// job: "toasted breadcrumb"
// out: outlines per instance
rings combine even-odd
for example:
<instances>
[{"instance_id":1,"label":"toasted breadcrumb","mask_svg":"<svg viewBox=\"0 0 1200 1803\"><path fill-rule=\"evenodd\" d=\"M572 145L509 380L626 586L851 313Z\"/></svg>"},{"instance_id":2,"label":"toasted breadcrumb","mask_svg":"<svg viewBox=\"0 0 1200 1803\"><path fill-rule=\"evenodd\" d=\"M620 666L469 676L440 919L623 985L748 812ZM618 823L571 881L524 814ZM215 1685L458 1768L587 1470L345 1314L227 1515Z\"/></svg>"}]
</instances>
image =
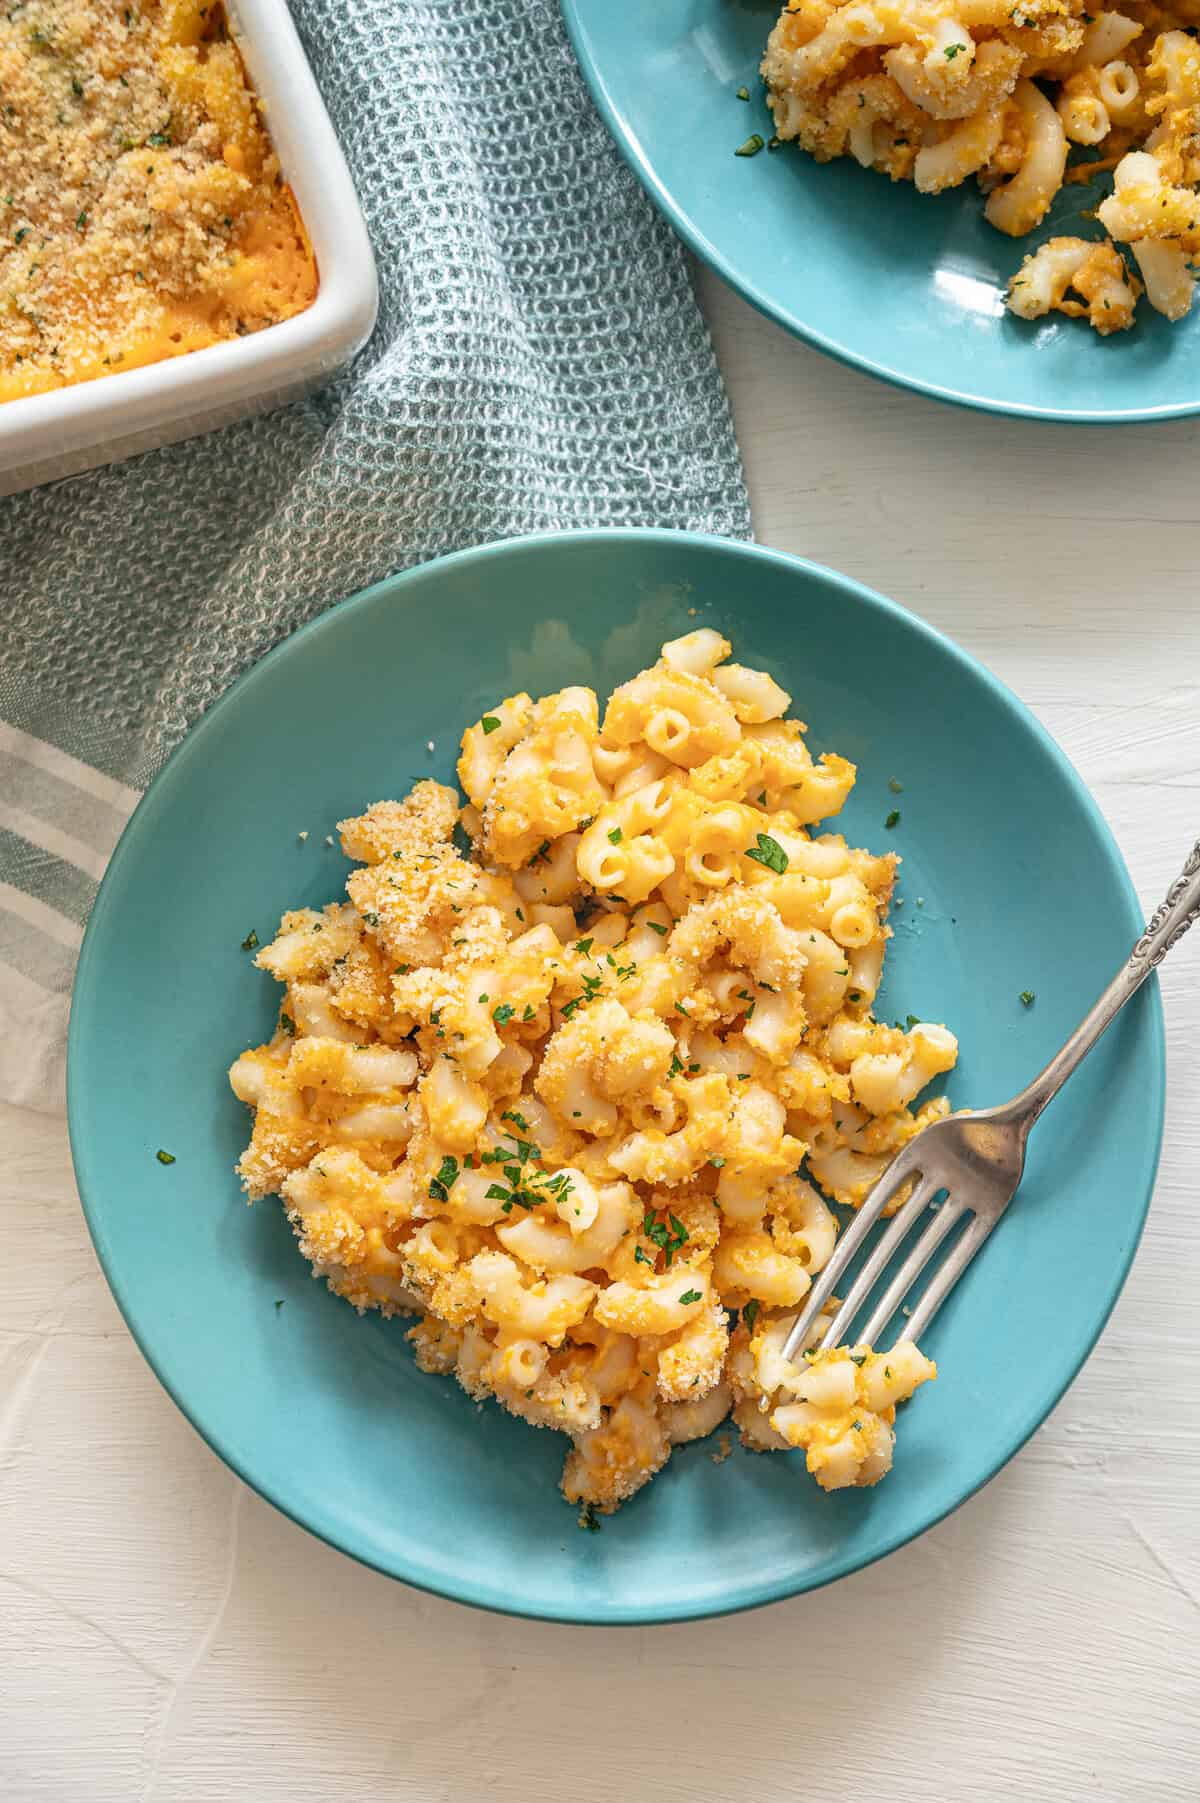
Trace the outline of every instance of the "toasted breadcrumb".
<instances>
[{"instance_id":1,"label":"toasted breadcrumb","mask_svg":"<svg viewBox=\"0 0 1200 1803\"><path fill-rule=\"evenodd\" d=\"M219 4L200 0L25 0L0 12L0 402L131 368L261 329L308 307L316 292L315 262Z\"/></svg>"}]
</instances>

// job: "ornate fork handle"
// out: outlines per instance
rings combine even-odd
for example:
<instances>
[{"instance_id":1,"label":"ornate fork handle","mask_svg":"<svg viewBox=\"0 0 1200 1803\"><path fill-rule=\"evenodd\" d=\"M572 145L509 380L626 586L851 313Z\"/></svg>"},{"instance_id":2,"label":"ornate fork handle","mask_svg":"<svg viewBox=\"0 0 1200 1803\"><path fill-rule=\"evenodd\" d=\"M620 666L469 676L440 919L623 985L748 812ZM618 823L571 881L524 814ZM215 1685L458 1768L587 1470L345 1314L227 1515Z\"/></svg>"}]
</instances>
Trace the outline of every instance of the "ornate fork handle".
<instances>
[{"instance_id":1,"label":"ornate fork handle","mask_svg":"<svg viewBox=\"0 0 1200 1803\"><path fill-rule=\"evenodd\" d=\"M1034 1081L1002 1111L1009 1119L1029 1127L1158 964L1200 916L1200 844L1198 840L1160 907L1156 910L1132 950L1127 961L1070 1038Z\"/></svg>"},{"instance_id":2,"label":"ornate fork handle","mask_svg":"<svg viewBox=\"0 0 1200 1803\"><path fill-rule=\"evenodd\" d=\"M1155 968L1200 915L1200 841L1198 841L1184 865L1181 875L1172 885L1165 899L1148 922L1145 931L1132 950L1129 961L1131 966Z\"/></svg>"}]
</instances>

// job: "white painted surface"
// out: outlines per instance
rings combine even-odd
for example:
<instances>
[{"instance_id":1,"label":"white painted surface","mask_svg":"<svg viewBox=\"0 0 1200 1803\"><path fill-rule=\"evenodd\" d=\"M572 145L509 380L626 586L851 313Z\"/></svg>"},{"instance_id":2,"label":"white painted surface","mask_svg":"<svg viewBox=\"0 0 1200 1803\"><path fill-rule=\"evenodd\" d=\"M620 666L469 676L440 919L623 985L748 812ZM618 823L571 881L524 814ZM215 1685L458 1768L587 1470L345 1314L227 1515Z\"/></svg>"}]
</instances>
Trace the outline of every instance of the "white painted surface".
<instances>
[{"instance_id":1,"label":"white painted surface","mask_svg":"<svg viewBox=\"0 0 1200 1803\"><path fill-rule=\"evenodd\" d=\"M173 1409L125 1332L85 1239L60 1118L0 1112L0 1789L6 1803L376 1803L647 1803L696 1797L919 1803L1193 1802L1200 1792L1200 1520L1195 1499L1200 1478L1200 1233L1195 1202L1200 1145L1200 929L1165 967L1171 1082L1165 1155L1148 1232L1131 1280L1097 1352L1053 1418L994 1484L924 1539L832 1589L729 1621L658 1629L586 1631L492 1618L391 1584L315 1542L236 1483ZM897 596L979 655L1029 701L1085 774L1115 830L1148 908L1158 902L1200 828L1200 621L1196 574L1195 425L1091 433L969 416L887 389L798 347L713 283L702 284L734 399L763 541L822 560Z\"/></svg>"}]
</instances>

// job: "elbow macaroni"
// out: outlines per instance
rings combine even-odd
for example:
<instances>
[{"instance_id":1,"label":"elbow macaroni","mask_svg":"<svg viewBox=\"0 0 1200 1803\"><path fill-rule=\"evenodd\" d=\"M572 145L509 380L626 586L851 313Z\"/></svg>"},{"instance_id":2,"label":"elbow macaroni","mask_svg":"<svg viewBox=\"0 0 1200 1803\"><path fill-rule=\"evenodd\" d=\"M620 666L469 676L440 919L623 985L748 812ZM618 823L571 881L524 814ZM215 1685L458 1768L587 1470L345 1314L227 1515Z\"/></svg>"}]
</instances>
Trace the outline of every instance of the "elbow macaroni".
<instances>
[{"instance_id":1,"label":"elbow macaroni","mask_svg":"<svg viewBox=\"0 0 1200 1803\"><path fill-rule=\"evenodd\" d=\"M948 1104L914 1105L921 1089L956 1061L955 1037L940 1024L890 1027L873 1019L897 859L855 849L816 822L843 802L856 772L841 758L814 763L772 677L730 662L730 644L707 627L664 645L659 662L617 689L602 717L588 690L500 701L463 735L459 776L470 802L431 780L342 824L350 902L290 912L255 961L286 987L276 1033L234 1062L229 1081L255 1120L239 1169L250 1199L277 1192L313 1271L356 1308L419 1314L410 1334L420 1365L571 1439L562 1485L569 1500L608 1512L646 1482L680 1444L732 1417L752 1449L799 1447L823 1486L875 1482L890 1466L895 1405L934 1371L912 1346L877 1356L861 1348L785 1364L779 1351L797 1306L833 1250L838 1222L825 1197L854 1206L892 1155ZM467 856L453 842L461 823L472 841Z\"/></svg>"},{"instance_id":2,"label":"elbow macaroni","mask_svg":"<svg viewBox=\"0 0 1200 1803\"><path fill-rule=\"evenodd\" d=\"M1055 237L1026 259L1009 283L1008 307L1028 321L1056 312L1086 319L1102 335L1130 327L1143 290L1153 308L1174 321L1190 311L1194 259L1200 252L1200 139L1194 126L1200 97L1200 54L1187 8L1090 12L1083 0L788 0L768 42L762 70L779 140L794 140L821 162L845 155L932 194L977 176L991 225L1010 236L1023 236L1040 225L1065 179L1070 144L1099 148L1098 170L1114 168L1114 193L1097 210L1107 240Z\"/></svg>"}]
</instances>

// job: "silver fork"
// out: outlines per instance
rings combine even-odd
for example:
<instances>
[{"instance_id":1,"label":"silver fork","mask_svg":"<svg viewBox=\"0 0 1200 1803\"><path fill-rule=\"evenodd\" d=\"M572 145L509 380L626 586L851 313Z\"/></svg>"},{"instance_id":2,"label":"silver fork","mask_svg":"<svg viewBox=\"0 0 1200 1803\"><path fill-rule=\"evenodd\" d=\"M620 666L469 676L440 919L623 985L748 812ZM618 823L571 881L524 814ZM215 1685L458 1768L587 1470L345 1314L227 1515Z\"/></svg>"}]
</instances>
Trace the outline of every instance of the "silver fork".
<instances>
[{"instance_id":1,"label":"silver fork","mask_svg":"<svg viewBox=\"0 0 1200 1803\"><path fill-rule=\"evenodd\" d=\"M914 1340L923 1332L1007 1209L1022 1177L1028 1135L1037 1118L1153 970L1200 915L1200 841L1134 947L1128 960L1060 1051L1025 1090L1001 1107L964 1113L931 1124L900 1151L870 1192L812 1286L782 1351L791 1360L812 1330L841 1276L892 1198L909 1182L913 1188L868 1256L819 1341L821 1349L840 1345L881 1276L919 1221L928 1216L928 1223L853 1343L874 1345L939 1246L965 1216L973 1217L905 1320L898 1341ZM935 1198L944 1190L946 1199L935 1209Z\"/></svg>"}]
</instances>

